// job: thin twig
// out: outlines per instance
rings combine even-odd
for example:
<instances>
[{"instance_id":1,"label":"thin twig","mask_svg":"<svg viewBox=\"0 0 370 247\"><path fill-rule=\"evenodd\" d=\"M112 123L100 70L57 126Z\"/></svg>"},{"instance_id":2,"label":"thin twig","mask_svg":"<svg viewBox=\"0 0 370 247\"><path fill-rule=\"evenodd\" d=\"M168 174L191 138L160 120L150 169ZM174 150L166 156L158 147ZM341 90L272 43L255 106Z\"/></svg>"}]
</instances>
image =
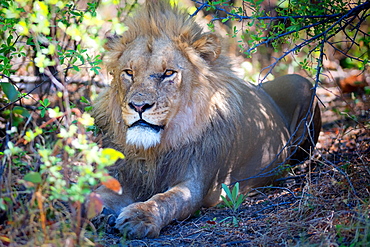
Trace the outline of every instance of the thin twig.
<instances>
[{"instance_id":1,"label":"thin twig","mask_svg":"<svg viewBox=\"0 0 370 247\"><path fill-rule=\"evenodd\" d=\"M274 204L268 205L270 206L265 207L258 211L252 213L255 215L259 215L257 214L261 213L266 210L274 207L279 207L284 205L293 204L292 202L281 202L283 203Z\"/></svg>"},{"instance_id":2,"label":"thin twig","mask_svg":"<svg viewBox=\"0 0 370 247\"><path fill-rule=\"evenodd\" d=\"M244 15L240 15L232 13L222 8L195 0L191 0L194 2L201 5L202 8L206 7L210 7L215 9L216 10L221 11L227 14L229 17L219 18L215 18L211 21L215 20L230 19L230 17L232 17L236 19L243 20L247 19L268 20L288 20L293 18L294 19L305 19L309 18L314 19L331 18L335 18L341 16L341 14L325 15L313 15L293 16L278 16L272 17L268 16L256 17ZM192 16L194 15L193 13Z\"/></svg>"}]
</instances>

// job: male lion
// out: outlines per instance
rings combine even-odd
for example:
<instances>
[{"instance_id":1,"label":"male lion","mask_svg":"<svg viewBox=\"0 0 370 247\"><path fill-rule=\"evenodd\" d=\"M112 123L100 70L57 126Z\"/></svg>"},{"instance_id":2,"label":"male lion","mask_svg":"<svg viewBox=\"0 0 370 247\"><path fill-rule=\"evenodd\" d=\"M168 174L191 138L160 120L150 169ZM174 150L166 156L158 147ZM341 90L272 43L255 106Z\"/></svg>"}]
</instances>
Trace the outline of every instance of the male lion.
<instances>
[{"instance_id":1,"label":"male lion","mask_svg":"<svg viewBox=\"0 0 370 247\"><path fill-rule=\"evenodd\" d=\"M311 83L299 75L288 75L258 87L245 82L232 73L228 58L223 54L219 39L215 34L206 33L186 14L164 1L147 1L144 7L126 21L129 28L123 35L110 38L106 46L109 58L107 66L113 76L112 84L95 103L94 115L96 123L104 132L104 146L114 148L125 154L126 158L117 162L110 172L121 182L123 190L122 196L102 186L98 190L106 207L116 212L115 227L131 238L156 237L162 228L173 220L186 218L202 206L212 206L219 202L222 183L232 184L239 180L243 193L255 186L263 186L272 182L281 164L295 163L297 159L304 159L308 150L316 143L320 127L320 113L314 99Z\"/></svg>"}]
</instances>

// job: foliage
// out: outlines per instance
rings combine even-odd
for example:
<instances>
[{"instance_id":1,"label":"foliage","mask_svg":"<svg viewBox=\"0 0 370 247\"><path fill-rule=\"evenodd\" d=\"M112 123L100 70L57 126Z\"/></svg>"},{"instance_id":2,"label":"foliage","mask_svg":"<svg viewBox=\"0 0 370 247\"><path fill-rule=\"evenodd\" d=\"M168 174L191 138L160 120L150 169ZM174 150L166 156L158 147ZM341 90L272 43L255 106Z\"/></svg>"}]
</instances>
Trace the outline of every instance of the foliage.
<instances>
[{"instance_id":1,"label":"foliage","mask_svg":"<svg viewBox=\"0 0 370 247\"><path fill-rule=\"evenodd\" d=\"M305 58L299 62L301 68L315 74L318 82L324 58L332 51L343 56L343 60L360 70L364 70L369 62L370 40L368 19L370 6L369 1L357 1L333 0L312 1L296 0L292 1L282 0L278 1L272 12L268 7L268 1L258 0L244 0L241 7L234 6L226 0L218 1L195 1L199 6L197 12L202 9L214 11L218 13L208 25L214 29L214 22L218 20L224 23L233 22L231 36L240 39L239 48L249 57L258 50L262 53L265 48L271 47L275 53L280 53L273 63L266 67L267 74L273 71L276 65L289 55L304 52ZM236 25L240 21L243 25Z\"/></svg>"},{"instance_id":2,"label":"foliage","mask_svg":"<svg viewBox=\"0 0 370 247\"><path fill-rule=\"evenodd\" d=\"M241 194L239 194L239 184L238 182L232 187L234 188L230 191L229 187L227 185L223 184L222 183L222 188L225 193L226 193L226 197L222 195L221 194L221 198L227 207L231 209L235 212L238 211L239 208L245 199L245 196Z\"/></svg>"},{"instance_id":3,"label":"foliage","mask_svg":"<svg viewBox=\"0 0 370 247\"><path fill-rule=\"evenodd\" d=\"M227 217L220 221L220 223L225 222L229 220L231 220L232 225L237 226L238 226L239 221L237 215L236 215L240 207L244 201L246 197L242 194L239 193L239 184L238 182L233 186L232 191L226 184L222 184L222 188L226 195L226 197L222 195L221 196L222 201L224 202L225 206L233 210L234 215Z\"/></svg>"},{"instance_id":4,"label":"foliage","mask_svg":"<svg viewBox=\"0 0 370 247\"><path fill-rule=\"evenodd\" d=\"M108 175L107 168L124 155L110 148L100 149L94 134L98 132L89 113L82 113L77 107L83 108L87 112L91 110L90 98L95 97L95 83L93 79L97 76L102 77L101 66L102 59L100 55L104 41L102 37L107 30L111 28L119 34L125 31L125 26L121 24L120 15L131 11L137 3L124 3L124 7L117 1L92 1L85 3L79 1L55 0L38 1L22 0L0 0L0 96L0 110L1 156L0 177L1 185L0 210L2 229L0 241L4 244L23 244L33 246L39 246L44 244L69 245L91 245L91 241L85 238L83 232L90 223L84 218L91 218L101 210L102 203L97 194L90 192L101 182L119 193L121 189L117 181ZM23 85L19 78L36 74L35 86L29 90L22 90ZM69 90L75 77L85 88L84 95ZM101 14L106 7L115 11L107 18ZM90 203L85 203L88 198Z\"/></svg>"},{"instance_id":5,"label":"foliage","mask_svg":"<svg viewBox=\"0 0 370 247\"><path fill-rule=\"evenodd\" d=\"M104 182L108 179L112 179L107 174L106 167L112 165L118 158L124 158L122 154L110 148L103 149L99 148L97 143L93 142L90 134L85 131L93 124L93 119L86 113L82 114L76 109L72 109L75 114L74 124L67 127L61 126L55 126L58 133L56 140L44 143L38 139L47 135L43 129L38 127L33 130L28 129L23 138L16 143L8 142L3 157L2 163L13 169L24 170L25 176L17 181L18 186L14 188L3 188L1 208L8 211L8 224L10 228L9 236L13 239L31 237L32 232L42 228L42 234L35 239L29 239L30 243L37 245L44 243L55 243L58 238L53 228L53 221L59 218L63 222L60 227L64 228L64 235L71 231L73 242L82 244L81 230L87 223L81 218L86 216L82 210L85 199L90 198L90 202L87 209L90 213L90 217L98 213L101 209L101 202L95 199L95 195L91 193L91 189L102 181ZM66 115L56 108L47 110L53 116L55 120ZM63 202L66 207L71 211L66 221L59 213L68 214L65 208L60 208ZM7 182L13 181L12 174L8 173L3 179ZM39 168L35 167L26 162L27 157L31 159L31 163L40 163ZM31 219L24 218L19 212L31 214ZM35 146L36 153L28 152L27 147L32 148ZM30 201L20 195L27 194L31 195ZM21 219L25 225L22 231L16 229L22 224ZM32 223L32 218L38 219ZM12 135L16 134L15 130Z\"/></svg>"}]
</instances>

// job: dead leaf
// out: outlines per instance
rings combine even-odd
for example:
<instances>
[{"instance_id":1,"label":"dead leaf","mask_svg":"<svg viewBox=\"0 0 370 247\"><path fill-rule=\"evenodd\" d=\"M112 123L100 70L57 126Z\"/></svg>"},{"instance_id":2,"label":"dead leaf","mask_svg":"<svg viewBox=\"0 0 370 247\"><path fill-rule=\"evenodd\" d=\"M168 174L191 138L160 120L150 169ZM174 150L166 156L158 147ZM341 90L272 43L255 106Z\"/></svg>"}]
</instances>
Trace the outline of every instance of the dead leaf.
<instances>
[{"instance_id":1,"label":"dead leaf","mask_svg":"<svg viewBox=\"0 0 370 247\"><path fill-rule=\"evenodd\" d=\"M104 185L104 186L120 195L122 194L122 188L118 180L110 176L109 176L107 180L101 183Z\"/></svg>"},{"instance_id":2,"label":"dead leaf","mask_svg":"<svg viewBox=\"0 0 370 247\"><path fill-rule=\"evenodd\" d=\"M92 192L89 196L89 201L87 211L87 218L90 219L94 218L94 217L102 212L103 208L103 202L99 194Z\"/></svg>"},{"instance_id":3,"label":"dead leaf","mask_svg":"<svg viewBox=\"0 0 370 247\"><path fill-rule=\"evenodd\" d=\"M7 247L10 243L10 239L8 237L4 236L1 236L0 234L0 240L4 246L5 244Z\"/></svg>"}]
</instances>

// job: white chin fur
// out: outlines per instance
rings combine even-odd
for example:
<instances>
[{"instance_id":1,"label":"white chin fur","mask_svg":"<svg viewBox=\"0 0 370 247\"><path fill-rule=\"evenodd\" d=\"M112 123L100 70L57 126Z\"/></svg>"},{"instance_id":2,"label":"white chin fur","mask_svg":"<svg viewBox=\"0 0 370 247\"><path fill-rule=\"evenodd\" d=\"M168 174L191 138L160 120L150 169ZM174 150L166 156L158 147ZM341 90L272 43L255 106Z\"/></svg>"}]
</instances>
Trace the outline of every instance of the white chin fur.
<instances>
[{"instance_id":1,"label":"white chin fur","mask_svg":"<svg viewBox=\"0 0 370 247\"><path fill-rule=\"evenodd\" d=\"M158 132L155 131L147 127L136 126L127 129L126 138L126 143L129 145L133 145L139 148L142 148L147 149L156 145L160 143L160 141L162 130Z\"/></svg>"}]
</instances>

